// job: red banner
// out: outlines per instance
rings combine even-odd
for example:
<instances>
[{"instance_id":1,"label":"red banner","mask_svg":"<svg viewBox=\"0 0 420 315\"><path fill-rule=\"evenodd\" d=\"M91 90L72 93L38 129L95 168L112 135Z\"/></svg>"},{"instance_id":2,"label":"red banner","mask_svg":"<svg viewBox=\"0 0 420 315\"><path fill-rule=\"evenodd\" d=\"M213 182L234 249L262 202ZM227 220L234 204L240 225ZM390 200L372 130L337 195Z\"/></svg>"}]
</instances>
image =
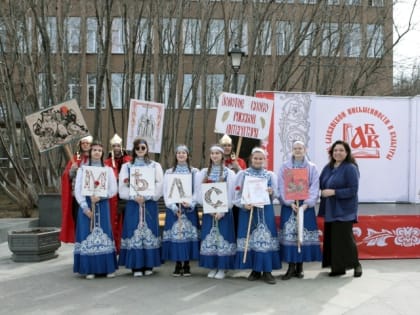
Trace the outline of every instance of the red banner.
<instances>
[{"instance_id":1,"label":"red banner","mask_svg":"<svg viewBox=\"0 0 420 315\"><path fill-rule=\"evenodd\" d=\"M359 222L353 226L353 231L359 252L359 259L378 259L413 258L420 258L420 215L367 215L358 217ZM318 217L318 225L320 232L320 239L322 245L323 233L323 219Z\"/></svg>"}]
</instances>

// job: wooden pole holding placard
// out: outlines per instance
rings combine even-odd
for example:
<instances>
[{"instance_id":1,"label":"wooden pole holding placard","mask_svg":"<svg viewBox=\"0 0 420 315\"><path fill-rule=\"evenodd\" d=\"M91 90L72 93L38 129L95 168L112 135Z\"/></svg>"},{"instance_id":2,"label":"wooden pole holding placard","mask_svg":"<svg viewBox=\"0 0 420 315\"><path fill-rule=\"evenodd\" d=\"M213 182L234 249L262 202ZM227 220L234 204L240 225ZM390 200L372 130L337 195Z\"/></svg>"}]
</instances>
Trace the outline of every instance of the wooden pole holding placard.
<instances>
[{"instance_id":1,"label":"wooden pole holding placard","mask_svg":"<svg viewBox=\"0 0 420 315\"><path fill-rule=\"evenodd\" d=\"M64 150L69 160L73 163L75 162L74 157L74 156L69 145L70 144L65 144L64 146Z\"/></svg>"},{"instance_id":2,"label":"wooden pole holding placard","mask_svg":"<svg viewBox=\"0 0 420 315\"><path fill-rule=\"evenodd\" d=\"M237 146L236 151L236 157L239 157L240 149L241 149L242 141L243 137L239 137Z\"/></svg>"},{"instance_id":3,"label":"wooden pole holding placard","mask_svg":"<svg viewBox=\"0 0 420 315\"><path fill-rule=\"evenodd\" d=\"M296 215L297 221L296 219L297 229L297 241L298 253L302 252L301 251L301 243L300 238L299 238L301 234L299 220L301 219L300 216L299 206L299 202L300 201L296 200L295 201L296 206L298 209L296 213Z\"/></svg>"},{"instance_id":4,"label":"wooden pole holding placard","mask_svg":"<svg viewBox=\"0 0 420 315\"><path fill-rule=\"evenodd\" d=\"M249 220L248 224L246 240L245 245L244 252L243 263L245 263L247 258L247 254L249 243L250 233L253 216L253 211L254 207L252 205L250 212Z\"/></svg>"}]
</instances>

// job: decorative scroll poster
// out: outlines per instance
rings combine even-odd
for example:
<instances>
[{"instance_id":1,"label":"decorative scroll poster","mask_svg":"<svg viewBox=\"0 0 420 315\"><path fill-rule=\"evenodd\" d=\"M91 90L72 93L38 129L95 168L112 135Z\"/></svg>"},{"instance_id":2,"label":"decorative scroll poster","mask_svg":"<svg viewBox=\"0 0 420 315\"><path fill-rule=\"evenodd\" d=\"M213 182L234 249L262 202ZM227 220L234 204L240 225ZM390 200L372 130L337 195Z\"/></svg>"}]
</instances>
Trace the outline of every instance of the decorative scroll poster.
<instances>
[{"instance_id":1,"label":"decorative scroll poster","mask_svg":"<svg viewBox=\"0 0 420 315\"><path fill-rule=\"evenodd\" d=\"M127 138L127 149L132 151L132 146L135 138L140 137L146 140L149 148L149 152L154 153L160 153L161 151L164 116L165 105L162 103L158 103L146 101L131 99L130 104Z\"/></svg>"},{"instance_id":2,"label":"decorative scroll poster","mask_svg":"<svg viewBox=\"0 0 420 315\"><path fill-rule=\"evenodd\" d=\"M68 144L85 136L89 135L88 129L76 100L70 100L57 105L56 105L24 117L28 125L32 136L40 152L46 151L62 145Z\"/></svg>"},{"instance_id":3,"label":"decorative scroll poster","mask_svg":"<svg viewBox=\"0 0 420 315\"><path fill-rule=\"evenodd\" d=\"M305 200L309 198L309 179L308 170L305 168L295 168L293 169L286 169L284 172L285 192L284 192L286 200Z\"/></svg>"},{"instance_id":4,"label":"decorative scroll poster","mask_svg":"<svg viewBox=\"0 0 420 315\"><path fill-rule=\"evenodd\" d=\"M267 179L250 176L245 176L242 192L241 201L242 204L250 204L254 206L263 206L271 203L270 198L268 191Z\"/></svg>"}]
</instances>

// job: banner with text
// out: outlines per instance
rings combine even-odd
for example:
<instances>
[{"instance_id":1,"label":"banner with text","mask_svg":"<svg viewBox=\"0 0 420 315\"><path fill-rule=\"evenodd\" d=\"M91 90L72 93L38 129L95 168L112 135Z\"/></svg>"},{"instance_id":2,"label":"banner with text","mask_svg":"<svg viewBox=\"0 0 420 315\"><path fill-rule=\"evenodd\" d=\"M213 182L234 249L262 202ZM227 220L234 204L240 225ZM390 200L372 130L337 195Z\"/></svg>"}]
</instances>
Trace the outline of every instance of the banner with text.
<instances>
[{"instance_id":1,"label":"banner with text","mask_svg":"<svg viewBox=\"0 0 420 315\"><path fill-rule=\"evenodd\" d=\"M241 95L228 93L222 93L219 98L215 126L215 132L225 134L237 136L265 140L269 134L273 105L273 101L260 98Z\"/></svg>"},{"instance_id":2,"label":"banner with text","mask_svg":"<svg viewBox=\"0 0 420 315\"><path fill-rule=\"evenodd\" d=\"M357 161L360 171L359 202L420 202L420 184L418 171L420 167L420 150L416 149L420 137L417 119L420 119L420 97L393 97L321 96L311 93L297 93L275 92L260 92L256 95L264 98L271 97L274 101L274 110L270 133L270 145L268 150L270 158L268 167L276 172L282 163L290 157L292 143L296 140L300 140L307 144L307 157L316 164L319 171L329 162L328 151L331 145L337 140L344 140L348 142Z\"/></svg>"}]
</instances>

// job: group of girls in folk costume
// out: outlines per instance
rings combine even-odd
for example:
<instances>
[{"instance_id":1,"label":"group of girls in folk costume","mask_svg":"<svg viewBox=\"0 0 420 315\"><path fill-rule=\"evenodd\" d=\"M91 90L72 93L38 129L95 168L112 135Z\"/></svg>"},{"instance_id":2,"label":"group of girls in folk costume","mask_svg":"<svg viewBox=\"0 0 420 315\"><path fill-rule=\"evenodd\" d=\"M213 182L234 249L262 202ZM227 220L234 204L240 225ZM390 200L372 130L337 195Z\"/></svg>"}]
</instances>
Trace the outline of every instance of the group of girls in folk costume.
<instances>
[{"instance_id":1,"label":"group of girls in folk costume","mask_svg":"<svg viewBox=\"0 0 420 315\"><path fill-rule=\"evenodd\" d=\"M80 206L77 219L76 240L74 255L74 271L91 279L100 274L113 277L118 265L131 269L135 277L152 275L154 267L160 266L163 261L175 261L173 276L191 276L190 260L199 260L199 266L209 269L208 278L225 279L227 269L252 269L247 279L251 281L260 279L270 284L276 283L271 271L281 268L281 258L289 264L288 272L281 279L303 278L302 262L322 260L314 207L319 193L318 174L315 165L307 160L304 143L298 141L293 143L291 159L281 166L277 175L265 169L266 153L261 147L253 148L250 159L250 167L236 174L224 165L224 149L218 145L211 146L209 166L200 171L190 165L189 149L183 144L176 148L174 165L163 174L162 165L150 159L148 143L144 139L136 138L133 144L132 160L122 165L118 184L112 168L104 166L102 144L92 143L87 165L101 167L106 174L107 196L100 198L94 195L90 197L82 195L83 175L83 166L77 171L75 197ZM226 183L227 212L203 213L200 232L197 204L203 205L203 183ZM309 196L306 200L287 200L285 196L285 171L294 168L307 168ZM118 193L121 199L127 199L118 261L111 227L109 199ZM130 178L138 168L151 170L154 175L154 194L145 196L135 193L137 187L130 187ZM168 196L175 183L169 180L176 174L190 175L191 195L188 202L173 203ZM265 184L260 191L267 196L265 202L255 204L243 197L244 187L251 178ZM278 196L282 204L280 244L276 226L272 200ZM162 241L160 236L158 200L163 194L165 199L166 215ZM304 212L303 241L298 245L297 212L300 207ZM232 210L233 204L240 208L237 237L235 231Z\"/></svg>"},{"instance_id":2,"label":"group of girls in folk costume","mask_svg":"<svg viewBox=\"0 0 420 315\"><path fill-rule=\"evenodd\" d=\"M249 282L261 279L270 284L275 284L276 282L272 274L272 270L281 268L281 262L279 252L279 247L273 206L272 201L276 196L277 190L277 182L276 175L264 168L266 161L265 151L261 148L253 148L251 155L251 166L237 174L235 189L235 203L240 207L239 214L237 245L237 252L235 266L236 269L251 269L252 271L248 277ZM250 177L266 179L267 187L265 188L268 192L270 201L263 205L254 205L249 203L243 204L241 200L244 188L244 184L246 177Z\"/></svg>"},{"instance_id":3,"label":"group of girls in folk costume","mask_svg":"<svg viewBox=\"0 0 420 315\"><path fill-rule=\"evenodd\" d=\"M87 165L103 168L106 179L106 197L100 197L93 195L89 197L82 194L82 185L84 185L83 174L84 166L78 169L76 178L75 189L75 198L80 206L78 212L76 230L76 237L74 251L74 272L85 275L87 279L94 279L95 275L104 274L112 278L117 267L117 259L110 218L109 198L113 197L117 192L117 182L113 170L109 167L103 165L103 148L101 144L97 142L92 142Z\"/></svg>"},{"instance_id":4,"label":"group of girls in folk costume","mask_svg":"<svg viewBox=\"0 0 420 315\"><path fill-rule=\"evenodd\" d=\"M196 204L196 198L190 195L191 202L184 201L179 203L170 203L168 196L173 192L175 183L169 183L169 177L174 174L182 174L191 176L191 192L193 195L194 178L199 170L190 165L189 149L184 145L179 145L175 151L175 161L173 167L169 169L165 172L163 186L166 209L166 213L162 244L162 260L176 261L175 269L172 275L176 277L181 276L191 276L190 264L190 260L199 260L199 219Z\"/></svg>"},{"instance_id":5,"label":"group of girls in folk costume","mask_svg":"<svg viewBox=\"0 0 420 315\"><path fill-rule=\"evenodd\" d=\"M213 145L210 149L210 160L208 168L205 168L200 171L195 182L195 190L199 196L198 201L203 204L201 189L203 183L209 183L226 182L227 186L228 206L228 212L222 213L204 213L202 219L202 225L199 266L210 269L207 276L210 278L221 279L225 279L225 270L234 269L234 265L236 250L234 224L232 211L234 192L234 187L235 173L224 165L223 157L224 149L218 145Z\"/></svg>"},{"instance_id":6,"label":"group of girls in folk costume","mask_svg":"<svg viewBox=\"0 0 420 315\"><path fill-rule=\"evenodd\" d=\"M132 270L135 277L146 276L153 274L153 268L161 265L161 240L159 226L159 211L157 202L162 195L163 187L163 171L160 164L150 159L149 154L149 148L147 143L144 139L136 138L133 143L133 148L132 161L124 164L121 169L119 176L119 190L120 198L128 200L126 206L123 227L120 253L119 258L119 265L124 266ZM133 167L141 167L153 169L155 178L154 193L152 196L130 195L130 176L135 176L132 172Z\"/></svg>"},{"instance_id":7,"label":"group of girls in folk costume","mask_svg":"<svg viewBox=\"0 0 420 315\"><path fill-rule=\"evenodd\" d=\"M316 219L315 207L319 194L319 175L315 165L306 158L306 149L304 143L300 141L295 141L292 145L292 153L290 159L281 165L278 175L279 199L282 205L281 210L280 235L280 246L282 259L289 264L287 272L282 276L281 280L288 280L293 277L303 278L303 262L321 261L322 257L320 246L318 229ZM306 169L307 179L308 197L304 200L287 200L285 192L286 186L286 172L292 169ZM303 210L303 229L300 234L304 236L298 239L298 214L300 206Z\"/></svg>"}]
</instances>

